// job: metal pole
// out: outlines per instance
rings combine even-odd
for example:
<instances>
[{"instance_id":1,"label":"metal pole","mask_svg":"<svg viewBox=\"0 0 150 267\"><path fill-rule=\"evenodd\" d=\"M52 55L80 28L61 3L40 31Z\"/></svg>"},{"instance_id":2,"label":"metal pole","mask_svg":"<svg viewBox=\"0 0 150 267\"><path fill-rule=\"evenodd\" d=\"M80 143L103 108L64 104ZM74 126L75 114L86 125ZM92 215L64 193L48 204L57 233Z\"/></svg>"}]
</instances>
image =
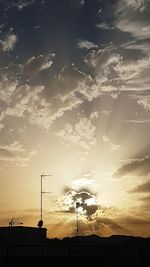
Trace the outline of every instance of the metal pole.
<instances>
[{"instance_id":1,"label":"metal pole","mask_svg":"<svg viewBox=\"0 0 150 267\"><path fill-rule=\"evenodd\" d=\"M41 222L42 220L42 179L43 175L41 175Z\"/></svg>"},{"instance_id":2,"label":"metal pole","mask_svg":"<svg viewBox=\"0 0 150 267\"><path fill-rule=\"evenodd\" d=\"M77 210L77 236L78 238L79 230L78 217L78 208Z\"/></svg>"},{"instance_id":3,"label":"metal pole","mask_svg":"<svg viewBox=\"0 0 150 267\"><path fill-rule=\"evenodd\" d=\"M47 192L43 191L43 177L49 176L53 176L48 174L44 174L42 175L41 176L41 213L40 218L41 216L41 222L43 218L43 199L42 198L43 194L47 194L52 192Z\"/></svg>"}]
</instances>

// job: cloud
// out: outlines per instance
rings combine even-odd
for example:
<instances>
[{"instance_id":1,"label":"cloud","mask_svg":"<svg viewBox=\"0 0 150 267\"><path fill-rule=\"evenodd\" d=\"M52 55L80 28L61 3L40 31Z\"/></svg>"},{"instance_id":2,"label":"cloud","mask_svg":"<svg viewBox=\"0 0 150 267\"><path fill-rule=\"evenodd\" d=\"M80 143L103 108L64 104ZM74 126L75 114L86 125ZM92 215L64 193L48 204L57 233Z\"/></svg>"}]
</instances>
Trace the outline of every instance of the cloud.
<instances>
[{"instance_id":1,"label":"cloud","mask_svg":"<svg viewBox=\"0 0 150 267\"><path fill-rule=\"evenodd\" d=\"M148 176L150 172L150 157L149 155L143 158L135 159L134 159L130 161L122 166L115 172L113 176L122 177L120 176L133 175L144 176Z\"/></svg>"},{"instance_id":2,"label":"cloud","mask_svg":"<svg viewBox=\"0 0 150 267\"><path fill-rule=\"evenodd\" d=\"M62 95L66 95L67 93L71 93L71 91L75 90L76 92L76 89L79 83L86 79L86 74L78 69L72 62L71 66L68 65L63 67L60 72L58 76L57 85L58 88L59 86L59 93Z\"/></svg>"},{"instance_id":3,"label":"cloud","mask_svg":"<svg viewBox=\"0 0 150 267\"><path fill-rule=\"evenodd\" d=\"M57 208L65 212L74 213L78 212L80 214L85 216L85 218L90 219L91 219L91 216L95 214L95 213L98 209L98 205L96 203L96 198L94 194L93 194L87 189L72 190L71 188L66 188L63 196L59 197L57 203Z\"/></svg>"},{"instance_id":4,"label":"cloud","mask_svg":"<svg viewBox=\"0 0 150 267\"><path fill-rule=\"evenodd\" d=\"M142 197L138 200L149 202L147 203L150 203L150 196L145 196L147 197Z\"/></svg>"},{"instance_id":5,"label":"cloud","mask_svg":"<svg viewBox=\"0 0 150 267\"><path fill-rule=\"evenodd\" d=\"M104 23L100 23L95 25L96 27L101 29L102 30L113 30L114 28L114 27L107 24L108 23L102 22Z\"/></svg>"},{"instance_id":6,"label":"cloud","mask_svg":"<svg viewBox=\"0 0 150 267\"><path fill-rule=\"evenodd\" d=\"M128 50L137 51L143 51L141 52L147 56L149 56L150 54L150 50L149 43L145 41L142 41L142 44L141 42L139 43L136 41L131 41L133 42L129 42L125 44L124 44L120 46Z\"/></svg>"},{"instance_id":7,"label":"cloud","mask_svg":"<svg viewBox=\"0 0 150 267\"><path fill-rule=\"evenodd\" d=\"M123 1L119 1L118 5L118 9L117 12L120 13L118 12L123 12L132 10L132 12L137 10L141 11L140 12L144 11L146 2L145 0L121 0Z\"/></svg>"},{"instance_id":8,"label":"cloud","mask_svg":"<svg viewBox=\"0 0 150 267\"><path fill-rule=\"evenodd\" d=\"M4 126L1 122L0 125L0 132L4 127Z\"/></svg>"},{"instance_id":9,"label":"cloud","mask_svg":"<svg viewBox=\"0 0 150 267\"><path fill-rule=\"evenodd\" d=\"M0 40L0 45L1 45L4 52L9 52L13 50L17 42L17 36L15 34L11 33L9 34L7 34L3 40Z\"/></svg>"},{"instance_id":10,"label":"cloud","mask_svg":"<svg viewBox=\"0 0 150 267\"><path fill-rule=\"evenodd\" d=\"M128 192L133 193L150 193L150 181L148 181L144 183L139 185Z\"/></svg>"},{"instance_id":11,"label":"cloud","mask_svg":"<svg viewBox=\"0 0 150 267\"><path fill-rule=\"evenodd\" d=\"M20 85L20 81L14 78L13 79L8 77L4 73L4 77L0 81L0 99L1 105L0 109L1 109L0 121L2 122L6 117L10 116L23 119L27 118L30 123L38 126L44 128L42 129L48 130L53 122L64 115L65 112L70 111L77 108L83 101L82 99L76 96L76 91L72 90L69 94L62 95L58 93L52 97L47 97L48 91L47 93L46 89L44 85L36 86L32 85L32 86L26 84ZM66 77L64 82L64 74L58 79L63 80L64 84L63 86L67 85L69 81ZM74 78L74 87L78 81L76 77L72 77L70 81L73 85L73 80ZM40 65L40 67L44 65ZM68 79L70 79L69 75Z\"/></svg>"},{"instance_id":12,"label":"cloud","mask_svg":"<svg viewBox=\"0 0 150 267\"><path fill-rule=\"evenodd\" d=\"M16 8L20 11L25 8L29 6L34 4L35 2L35 0L25 0L27 1L23 0L14 0L12 1L7 1L7 2L6 4L4 0L3 2L3 6L7 12L9 9L16 7L14 8Z\"/></svg>"},{"instance_id":13,"label":"cloud","mask_svg":"<svg viewBox=\"0 0 150 267\"><path fill-rule=\"evenodd\" d=\"M92 48L98 48L98 45L93 43L94 42L91 42L87 40L78 40L77 45L79 49L84 49L84 48L88 50Z\"/></svg>"},{"instance_id":14,"label":"cloud","mask_svg":"<svg viewBox=\"0 0 150 267\"><path fill-rule=\"evenodd\" d=\"M103 135L102 138L103 142L107 144L110 148L111 150L116 151L120 150L120 145L115 144L112 142L111 141L108 137L109 136Z\"/></svg>"},{"instance_id":15,"label":"cloud","mask_svg":"<svg viewBox=\"0 0 150 267\"><path fill-rule=\"evenodd\" d=\"M49 69L52 65L53 64L53 60L55 56L55 55L53 52L51 55L51 53L47 55L42 55L34 56L28 59L26 63L23 67L23 72L24 70L25 75L33 77L32 76L34 75L41 71Z\"/></svg>"},{"instance_id":16,"label":"cloud","mask_svg":"<svg viewBox=\"0 0 150 267\"><path fill-rule=\"evenodd\" d=\"M96 119L99 117L99 111L94 111L90 114L90 118L91 120Z\"/></svg>"},{"instance_id":17,"label":"cloud","mask_svg":"<svg viewBox=\"0 0 150 267\"><path fill-rule=\"evenodd\" d=\"M85 0L80 0L80 5L83 6L85 5Z\"/></svg>"},{"instance_id":18,"label":"cloud","mask_svg":"<svg viewBox=\"0 0 150 267\"><path fill-rule=\"evenodd\" d=\"M137 96L136 99L137 97L137 102L138 104L143 106L143 107L147 112L150 111L150 96L149 95L147 96Z\"/></svg>"},{"instance_id":19,"label":"cloud","mask_svg":"<svg viewBox=\"0 0 150 267\"><path fill-rule=\"evenodd\" d=\"M127 61L123 60L119 62L118 63L114 68L117 73L118 77L117 79L123 82L123 81L127 81L125 82L132 80L133 83L133 79L135 79L140 76L141 73L150 68L150 58L146 58L148 57L140 59L135 62L134 60ZM127 86L128 88L128 85Z\"/></svg>"},{"instance_id":20,"label":"cloud","mask_svg":"<svg viewBox=\"0 0 150 267\"><path fill-rule=\"evenodd\" d=\"M139 40L146 39L150 38L150 26L148 25L144 25L146 24L134 21L131 21L127 19L121 19L120 21L116 23L116 27L120 30L124 32L129 32L127 33L133 34L131 35Z\"/></svg>"},{"instance_id":21,"label":"cloud","mask_svg":"<svg viewBox=\"0 0 150 267\"><path fill-rule=\"evenodd\" d=\"M130 123L141 124L150 123L150 119L145 119L141 120L127 120L123 122L125 123Z\"/></svg>"},{"instance_id":22,"label":"cloud","mask_svg":"<svg viewBox=\"0 0 150 267\"><path fill-rule=\"evenodd\" d=\"M25 150L21 144L17 141L15 141L9 145L0 146L0 149L10 152L24 152Z\"/></svg>"},{"instance_id":23,"label":"cloud","mask_svg":"<svg viewBox=\"0 0 150 267\"><path fill-rule=\"evenodd\" d=\"M121 0L123 1L118 1L115 14L116 18L116 20L114 24L116 28L124 32L130 33L132 36L138 40L148 39L150 36L149 30L150 26L149 26L147 9L149 9L149 3L148 1L140 0ZM145 16L142 15L145 14Z\"/></svg>"},{"instance_id":24,"label":"cloud","mask_svg":"<svg viewBox=\"0 0 150 267\"><path fill-rule=\"evenodd\" d=\"M66 124L65 128L57 132L56 135L60 137L62 139L63 143L67 145L74 144L80 147L81 148L83 157L87 156L88 153L90 149L96 142L95 136L96 128L91 122L91 120L84 117L81 117L79 123L77 123L73 126L70 124Z\"/></svg>"},{"instance_id":25,"label":"cloud","mask_svg":"<svg viewBox=\"0 0 150 267\"><path fill-rule=\"evenodd\" d=\"M150 66L150 59L148 55L141 57L141 56L136 59L131 57L131 58L122 55L122 52L118 51L116 47L112 46L108 46L108 47L101 49L97 51L92 51L87 54L85 58L85 62L89 68L93 70L94 74L90 81L87 80L81 83L80 84L80 92L86 97L90 100L93 100L93 98L97 98L103 92L111 92L112 98L114 95L118 97L118 93L121 91L143 91L149 89L149 84L150 80L149 76Z\"/></svg>"},{"instance_id":26,"label":"cloud","mask_svg":"<svg viewBox=\"0 0 150 267\"><path fill-rule=\"evenodd\" d=\"M17 0L15 4L15 0L13 4L12 2L12 6L16 6L20 11L25 8L29 6L30 5L34 4L35 0L31 0L27 1L29 0L23 1L25 0L19 0L18 2Z\"/></svg>"},{"instance_id":27,"label":"cloud","mask_svg":"<svg viewBox=\"0 0 150 267\"><path fill-rule=\"evenodd\" d=\"M80 8L84 6L85 4L85 0L70 0L71 6L74 8Z\"/></svg>"},{"instance_id":28,"label":"cloud","mask_svg":"<svg viewBox=\"0 0 150 267\"><path fill-rule=\"evenodd\" d=\"M2 165L2 163L11 164L15 164L15 165L20 167L24 167L28 166L30 159L35 155L37 151L35 150L26 150L23 146L19 141L13 141L15 142L8 144L10 145L0 145L0 161Z\"/></svg>"},{"instance_id":29,"label":"cloud","mask_svg":"<svg viewBox=\"0 0 150 267\"><path fill-rule=\"evenodd\" d=\"M5 102L5 108L2 113L1 117L1 121L2 121L7 117L9 116L23 119L28 117L29 118L29 122L45 129L49 129L51 122L51 113L50 115L51 108L51 103L47 102L44 96L42 96L42 93L44 89L44 86L38 86L32 87L27 85L21 86L19 86L16 81L16 84L15 82L11 84L11 81L7 81L6 87L5 91L0 91L0 99Z\"/></svg>"},{"instance_id":30,"label":"cloud","mask_svg":"<svg viewBox=\"0 0 150 267\"><path fill-rule=\"evenodd\" d=\"M16 80L10 80L6 77L5 76L1 78L0 83L0 101L4 102L8 104L11 102L13 95L17 89L18 83L18 81Z\"/></svg>"}]
</instances>

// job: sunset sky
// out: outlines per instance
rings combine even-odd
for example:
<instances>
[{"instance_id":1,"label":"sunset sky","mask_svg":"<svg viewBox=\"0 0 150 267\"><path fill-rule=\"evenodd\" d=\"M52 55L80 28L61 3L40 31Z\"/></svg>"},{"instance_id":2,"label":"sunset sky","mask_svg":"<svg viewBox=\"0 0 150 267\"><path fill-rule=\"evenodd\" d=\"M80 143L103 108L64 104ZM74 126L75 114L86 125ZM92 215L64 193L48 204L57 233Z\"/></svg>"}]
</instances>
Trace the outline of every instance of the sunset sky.
<instances>
[{"instance_id":1,"label":"sunset sky","mask_svg":"<svg viewBox=\"0 0 150 267\"><path fill-rule=\"evenodd\" d=\"M43 190L52 192L43 196L43 215L44 225L48 230L49 237L60 237L76 235L76 216L78 211L79 219L79 233L83 235L92 234L107 236L114 234L121 234L139 236L150 236L150 0L6 0L0 0L0 226L7 226L14 216L16 223L22 222L26 226L36 226L40 217L40 179L42 174L52 174L43 178ZM76 209L76 202L83 203L80 207Z\"/></svg>"}]
</instances>

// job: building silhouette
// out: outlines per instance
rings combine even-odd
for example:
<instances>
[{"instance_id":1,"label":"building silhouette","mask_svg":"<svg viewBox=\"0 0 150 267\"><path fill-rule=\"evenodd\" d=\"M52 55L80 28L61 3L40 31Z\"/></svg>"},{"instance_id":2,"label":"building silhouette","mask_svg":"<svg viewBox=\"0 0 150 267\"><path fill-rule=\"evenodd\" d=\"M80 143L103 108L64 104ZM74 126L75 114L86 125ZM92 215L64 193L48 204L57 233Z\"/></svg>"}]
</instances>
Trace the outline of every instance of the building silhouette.
<instances>
[{"instance_id":1,"label":"building silhouette","mask_svg":"<svg viewBox=\"0 0 150 267\"><path fill-rule=\"evenodd\" d=\"M48 265L46 261L50 262L54 261L59 267L62 263L66 266L89 266L91 263L94 267L98 266L103 267L146 267L150 266L150 238L146 238L126 236L122 236L100 237L95 235L85 236L76 236L71 238L67 237L60 240L56 238L52 239L47 238L47 229L45 228L18 226L14 226L12 227L0 227L0 260L0 267L6 267L39 266L56 266L54 265ZM34 264L31 264L31 255L34 260ZM20 256L22 260L20 264Z\"/></svg>"}]
</instances>

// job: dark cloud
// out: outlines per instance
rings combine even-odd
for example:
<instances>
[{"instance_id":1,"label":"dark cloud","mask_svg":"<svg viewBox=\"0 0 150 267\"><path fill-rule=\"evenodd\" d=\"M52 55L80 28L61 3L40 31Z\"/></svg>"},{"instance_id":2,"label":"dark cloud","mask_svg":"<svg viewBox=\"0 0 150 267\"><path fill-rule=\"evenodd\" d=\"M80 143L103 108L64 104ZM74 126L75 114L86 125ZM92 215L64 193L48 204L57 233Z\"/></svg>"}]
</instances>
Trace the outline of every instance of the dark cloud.
<instances>
[{"instance_id":1,"label":"dark cloud","mask_svg":"<svg viewBox=\"0 0 150 267\"><path fill-rule=\"evenodd\" d=\"M10 158L8 157L13 157L14 156L13 153L12 153L6 149L2 148L0 148L0 159L4 157L5 158L6 157Z\"/></svg>"},{"instance_id":2,"label":"dark cloud","mask_svg":"<svg viewBox=\"0 0 150 267\"><path fill-rule=\"evenodd\" d=\"M146 196L148 197L143 197L139 198L139 200L150 203L150 196Z\"/></svg>"},{"instance_id":3,"label":"dark cloud","mask_svg":"<svg viewBox=\"0 0 150 267\"><path fill-rule=\"evenodd\" d=\"M129 191L132 193L149 193L150 191L150 181L148 181L136 187Z\"/></svg>"},{"instance_id":4,"label":"dark cloud","mask_svg":"<svg viewBox=\"0 0 150 267\"><path fill-rule=\"evenodd\" d=\"M94 224L94 226L95 228L97 223L99 229L100 229L102 224L106 226L108 226L113 230L117 231L119 230L123 231L126 229L122 226L120 226L122 225L118 223L120 222L116 222L118 221L112 218L103 217L101 218L96 218Z\"/></svg>"},{"instance_id":5,"label":"dark cloud","mask_svg":"<svg viewBox=\"0 0 150 267\"><path fill-rule=\"evenodd\" d=\"M96 195L90 192L90 190L84 188L77 191L73 190L72 189L67 187L67 188L64 189L64 191L63 203L66 208L64 211L64 212L75 213L76 211L76 204L79 203L79 207L81 207L83 212L81 212L81 214L83 213L86 217L88 219L92 219L92 217L91 216L96 213L97 210L98 212L99 206L100 205L96 204ZM64 201L66 199L68 199L69 197L69 204L68 201Z\"/></svg>"},{"instance_id":6,"label":"dark cloud","mask_svg":"<svg viewBox=\"0 0 150 267\"><path fill-rule=\"evenodd\" d=\"M133 174L131 175L146 176L150 173L150 156L145 156L147 157L132 160L128 163L125 164L118 169L114 174L115 178L117 175L117 177L121 177L123 176Z\"/></svg>"}]
</instances>

